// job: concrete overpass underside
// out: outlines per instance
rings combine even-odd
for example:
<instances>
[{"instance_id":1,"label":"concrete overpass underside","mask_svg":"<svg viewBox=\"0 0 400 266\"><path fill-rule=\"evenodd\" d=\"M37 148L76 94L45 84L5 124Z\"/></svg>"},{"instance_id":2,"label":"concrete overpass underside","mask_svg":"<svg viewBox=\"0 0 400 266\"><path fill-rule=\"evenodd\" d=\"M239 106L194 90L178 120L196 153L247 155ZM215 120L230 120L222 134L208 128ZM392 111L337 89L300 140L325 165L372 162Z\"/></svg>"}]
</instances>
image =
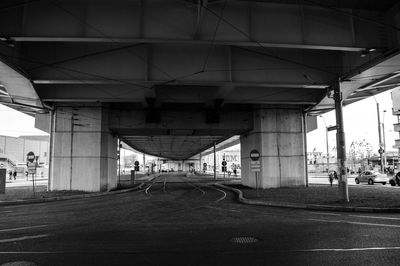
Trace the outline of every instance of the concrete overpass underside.
<instances>
[{"instance_id":1,"label":"concrete overpass underside","mask_svg":"<svg viewBox=\"0 0 400 266\"><path fill-rule=\"evenodd\" d=\"M278 0L248 1L131 0L97 1L53 0L19 1L11 0L0 3L0 100L16 109L36 115L37 125L44 129L47 120L52 142L51 189L79 189L95 191L116 187L117 136L135 149L158 156L175 159L186 159L234 135L241 135L243 184L255 186L254 180L250 176L250 149L258 149L261 154L260 186L264 187L305 186L305 152L306 113L319 114L335 108L331 93L334 87L340 86L344 105L397 86L400 72L399 35L399 5L396 0L364 1L353 0L345 1Z\"/></svg>"}]
</instances>

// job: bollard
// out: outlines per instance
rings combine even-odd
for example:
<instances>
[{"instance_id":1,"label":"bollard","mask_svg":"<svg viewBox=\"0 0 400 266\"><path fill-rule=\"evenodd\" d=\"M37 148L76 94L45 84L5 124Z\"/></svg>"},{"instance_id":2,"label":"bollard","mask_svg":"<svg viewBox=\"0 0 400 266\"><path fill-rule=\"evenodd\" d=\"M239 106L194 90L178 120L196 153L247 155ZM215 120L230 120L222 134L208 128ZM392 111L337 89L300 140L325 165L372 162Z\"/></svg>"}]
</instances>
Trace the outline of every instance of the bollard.
<instances>
[{"instance_id":1,"label":"bollard","mask_svg":"<svg viewBox=\"0 0 400 266\"><path fill-rule=\"evenodd\" d=\"M131 184L135 184L135 180L136 172L135 170L131 170Z\"/></svg>"},{"instance_id":2,"label":"bollard","mask_svg":"<svg viewBox=\"0 0 400 266\"><path fill-rule=\"evenodd\" d=\"M6 174L6 169L0 169L0 194L5 194L6 178L7 172Z\"/></svg>"}]
</instances>

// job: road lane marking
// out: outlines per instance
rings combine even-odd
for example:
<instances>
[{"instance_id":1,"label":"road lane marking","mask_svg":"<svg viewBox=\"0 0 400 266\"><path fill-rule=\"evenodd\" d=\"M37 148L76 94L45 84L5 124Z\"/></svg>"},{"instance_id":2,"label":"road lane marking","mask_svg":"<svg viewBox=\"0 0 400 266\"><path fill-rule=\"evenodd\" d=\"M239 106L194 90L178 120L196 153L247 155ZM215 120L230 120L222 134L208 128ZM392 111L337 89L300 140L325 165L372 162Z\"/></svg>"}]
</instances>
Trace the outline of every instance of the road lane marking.
<instances>
[{"instance_id":1,"label":"road lane marking","mask_svg":"<svg viewBox=\"0 0 400 266\"><path fill-rule=\"evenodd\" d=\"M30 229L37 228L46 227L49 225L38 225L36 226L22 227L14 228L4 229L0 229L0 232L5 232L14 231L21 230Z\"/></svg>"},{"instance_id":2,"label":"road lane marking","mask_svg":"<svg viewBox=\"0 0 400 266\"><path fill-rule=\"evenodd\" d=\"M365 225L374 226L389 227L400 228L400 225L383 224L373 223L355 222L343 220L331 220L315 219L309 218L311 219L306 219L306 220L322 222L335 223L342 223L358 225Z\"/></svg>"},{"instance_id":3,"label":"road lane marking","mask_svg":"<svg viewBox=\"0 0 400 266\"><path fill-rule=\"evenodd\" d=\"M10 210L8 211L1 211L0 214L11 213L13 211Z\"/></svg>"},{"instance_id":4,"label":"road lane marking","mask_svg":"<svg viewBox=\"0 0 400 266\"><path fill-rule=\"evenodd\" d=\"M63 254L67 252L59 251L0 251L0 254Z\"/></svg>"},{"instance_id":5,"label":"road lane marking","mask_svg":"<svg viewBox=\"0 0 400 266\"><path fill-rule=\"evenodd\" d=\"M0 243L14 242L19 241L34 239L47 237L51 235L48 234L44 234L40 235L26 236L16 238L6 239L0 239Z\"/></svg>"},{"instance_id":6,"label":"road lane marking","mask_svg":"<svg viewBox=\"0 0 400 266\"><path fill-rule=\"evenodd\" d=\"M400 218L392 217L384 217L374 216L358 215L350 215L348 216L355 217L365 218L376 219L380 219L395 220L400 220Z\"/></svg>"},{"instance_id":7,"label":"road lane marking","mask_svg":"<svg viewBox=\"0 0 400 266\"><path fill-rule=\"evenodd\" d=\"M393 246L395 247L381 247L351 248L328 248L306 249L280 250L263 250L264 253L288 253L311 252L346 252L369 251L394 250L400 250L400 247ZM100 250L98 251L0 251L0 254L98 254L111 253L136 254L153 253L155 252L146 252L134 250L114 251L110 250L104 251ZM155 253L170 252L168 251L157 251ZM223 253L232 253L228 251L229 252L220 252ZM186 251L180 251L183 253ZM239 253L236 250L235 253ZM240 252L246 252L245 250Z\"/></svg>"},{"instance_id":8,"label":"road lane marking","mask_svg":"<svg viewBox=\"0 0 400 266\"><path fill-rule=\"evenodd\" d=\"M296 250L292 250L292 252L324 252L329 251L338 252L361 251L380 250L400 250L400 247L369 247L367 248L331 248L333 249L328 248L312 249Z\"/></svg>"},{"instance_id":9,"label":"road lane marking","mask_svg":"<svg viewBox=\"0 0 400 266\"><path fill-rule=\"evenodd\" d=\"M308 213L317 214L325 215L336 216L340 216L341 214L332 213L320 212L310 212Z\"/></svg>"}]
</instances>

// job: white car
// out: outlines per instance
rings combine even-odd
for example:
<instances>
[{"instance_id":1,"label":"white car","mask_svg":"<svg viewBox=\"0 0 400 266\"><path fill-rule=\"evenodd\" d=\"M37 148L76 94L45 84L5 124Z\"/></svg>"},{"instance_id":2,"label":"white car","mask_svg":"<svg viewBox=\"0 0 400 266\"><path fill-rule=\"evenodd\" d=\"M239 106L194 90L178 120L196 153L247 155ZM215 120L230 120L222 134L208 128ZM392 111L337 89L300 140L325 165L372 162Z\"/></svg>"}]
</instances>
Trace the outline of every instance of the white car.
<instances>
[{"instance_id":1,"label":"white car","mask_svg":"<svg viewBox=\"0 0 400 266\"><path fill-rule=\"evenodd\" d=\"M365 182L371 185L375 183L380 183L384 185L389 182L390 178L385 174L384 174L374 171L367 170L359 174L355 179L355 183L358 184L362 182Z\"/></svg>"}]
</instances>

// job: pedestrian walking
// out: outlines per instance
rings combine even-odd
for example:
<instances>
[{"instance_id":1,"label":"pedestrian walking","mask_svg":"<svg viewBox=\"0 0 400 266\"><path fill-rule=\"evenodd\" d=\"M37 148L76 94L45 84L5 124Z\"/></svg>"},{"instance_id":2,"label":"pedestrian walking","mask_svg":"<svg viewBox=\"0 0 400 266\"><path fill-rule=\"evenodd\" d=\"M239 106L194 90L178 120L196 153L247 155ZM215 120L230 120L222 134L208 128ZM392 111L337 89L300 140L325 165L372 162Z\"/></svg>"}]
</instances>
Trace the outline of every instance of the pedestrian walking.
<instances>
[{"instance_id":1,"label":"pedestrian walking","mask_svg":"<svg viewBox=\"0 0 400 266\"><path fill-rule=\"evenodd\" d=\"M9 176L9 180L12 180L12 171L11 170L8 172Z\"/></svg>"},{"instance_id":2,"label":"pedestrian walking","mask_svg":"<svg viewBox=\"0 0 400 266\"><path fill-rule=\"evenodd\" d=\"M329 182L330 182L330 186L332 186L334 177L333 174L333 172L332 172L328 174Z\"/></svg>"},{"instance_id":3,"label":"pedestrian walking","mask_svg":"<svg viewBox=\"0 0 400 266\"><path fill-rule=\"evenodd\" d=\"M16 179L17 173L15 169L13 172L13 177L15 181Z\"/></svg>"}]
</instances>

